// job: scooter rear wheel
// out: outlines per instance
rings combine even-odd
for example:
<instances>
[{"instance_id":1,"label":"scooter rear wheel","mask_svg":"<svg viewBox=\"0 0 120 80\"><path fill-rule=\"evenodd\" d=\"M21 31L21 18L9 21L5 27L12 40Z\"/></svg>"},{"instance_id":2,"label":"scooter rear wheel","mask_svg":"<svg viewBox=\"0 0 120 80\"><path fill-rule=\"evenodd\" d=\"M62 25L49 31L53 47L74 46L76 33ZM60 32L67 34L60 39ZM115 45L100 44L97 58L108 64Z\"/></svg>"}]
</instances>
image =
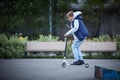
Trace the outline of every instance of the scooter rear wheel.
<instances>
[{"instance_id":1,"label":"scooter rear wheel","mask_svg":"<svg viewBox=\"0 0 120 80\"><path fill-rule=\"evenodd\" d=\"M89 68L89 64L85 63L85 68Z\"/></svg>"}]
</instances>

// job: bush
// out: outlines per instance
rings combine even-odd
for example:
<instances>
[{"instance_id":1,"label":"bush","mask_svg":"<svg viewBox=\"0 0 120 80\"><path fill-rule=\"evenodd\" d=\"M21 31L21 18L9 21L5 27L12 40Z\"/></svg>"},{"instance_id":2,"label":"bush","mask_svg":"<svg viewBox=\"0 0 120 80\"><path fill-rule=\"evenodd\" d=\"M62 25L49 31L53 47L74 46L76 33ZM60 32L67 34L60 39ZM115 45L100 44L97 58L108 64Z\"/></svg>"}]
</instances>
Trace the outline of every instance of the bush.
<instances>
[{"instance_id":1,"label":"bush","mask_svg":"<svg viewBox=\"0 0 120 80\"><path fill-rule=\"evenodd\" d=\"M46 36L42 35L39 35L39 39L36 41L47 42L58 41L59 38L58 37L54 37L51 35Z\"/></svg>"},{"instance_id":2,"label":"bush","mask_svg":"<svg viewBox=\"0 0 120 80\"><path fill-rule=\"evenodd\" d=\"M108 35L100 35L99 37L90 39L87 39L87 41L100 42L109 42L117 40L114 38L112 41L112 38Z\"/></svg>"},{"instance_id":3,"label":"bush","mask_svg":"<svg viewBox=\"0 0 120 80\"><path fill-rule=\"evenodd\" d=\"M8 39L5 34L1 34L0 37L0 58L23 58L24 53L25 49L26 42L28 41L28 37L23 37L19 36L21 37L16 36L12 36ZM114 39L113 40L107 35L102 35L97 38L87 39L87 41L98 41L96 42L101 41L101 42L110 41L116 41L117 43L117 48L118 52L117 50L117 55L113 56L107 55L102 55L104 54L93 56L95 55L89 55L84 57L87 58L116 58L116 57L120 58L120 35L113 36ZM50 35L47 36L39 35L39 39L35 40L37 41L41 41L44 42L48 41L49 42L54 41L58 41L59 38L58 37L54 37ZM71 42L69 39L67 49L67 57L73 58L73 56L71 54L72 50L71 49ZM58 56L54 56L57 58L61 58L62 55L56 55ZM47 56L46 57L47 59Z\"/></svg>"},{"instance_id":4,"label":"bush","mask_svg":"<svg viewBox=\"0 0 120 80\"><path fill-rule=\"evenodd\" d=\"M25 48L25 44L27 40L27 38L23 39L25 40L21 40L16 36L14 36L10 37L9 41L8 38L7 39L6 35L2 34L0 36L0 50L1 54L0 52L0 58L19 58L23 57L24 52Z\"/></svg>"},{"instance_id":5,"label":"bush","mask_svg":"<svg viewBox=\"0 0 120 80\"><path fill-rule=\"evenodd\" d=\"M120 50L120 35L117 35L115 36L117 44L117 49Z\"/></svg>"}]
</instances>

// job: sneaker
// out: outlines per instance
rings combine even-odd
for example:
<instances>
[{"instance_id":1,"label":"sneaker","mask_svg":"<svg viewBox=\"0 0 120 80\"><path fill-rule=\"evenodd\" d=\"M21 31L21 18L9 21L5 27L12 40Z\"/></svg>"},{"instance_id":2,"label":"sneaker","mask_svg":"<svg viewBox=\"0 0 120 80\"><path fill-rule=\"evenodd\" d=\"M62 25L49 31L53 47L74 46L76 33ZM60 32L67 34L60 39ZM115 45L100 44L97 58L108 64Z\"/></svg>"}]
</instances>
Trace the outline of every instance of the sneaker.
<instances>
[{"instance_id":1,"label":"sneaker","mask_svg":"<svg viewBox=\"0 0 120 80\"><path fill-rule=\"evenodd\" d=\"M77 61L79 62L79 65L83 65L84 63L84 61L82 60Z\"/></svg>"},{"instance_id":2,"label":"sneaker","mask_svg":"<svg viewBox=\"0 0 120 80\"><path fill-rule=\"evenodd\" d=\"M77 61L75 62L74 62L71 64L69 65L80 65L80 63L81 62Z\"/></svg>"}]
</instances>

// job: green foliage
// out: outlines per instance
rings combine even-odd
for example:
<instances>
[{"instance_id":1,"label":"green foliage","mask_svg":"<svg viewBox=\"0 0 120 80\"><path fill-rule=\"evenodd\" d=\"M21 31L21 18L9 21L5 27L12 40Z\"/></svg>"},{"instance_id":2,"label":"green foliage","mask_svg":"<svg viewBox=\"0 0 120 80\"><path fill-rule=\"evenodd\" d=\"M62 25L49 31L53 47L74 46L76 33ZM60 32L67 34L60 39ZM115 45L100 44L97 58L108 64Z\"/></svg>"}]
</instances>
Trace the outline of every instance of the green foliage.
<instances>
[{"instance_id":1,"label":"green foliage","mask_svg":"<svg viewBox=\"0 0 120 80\"><path fill-rule=\"evenodd\" d=\"M0 37L0 58L19 58L23 57L23 56L25 49L25 44L27 40L26 41L27 38L24 39L26 40L21 40L16 36L14 36L10 37L9 41L6 36L7 35L1 34Z\"/></svg>"},{"instance_id":2,"label":"green foliage","mask_svg":"<svg viewBox=\"0 0 120 80\"><path fill-rule=\"evenodd\" d=\"M108 35L101 35L97 38L87 39L87 41L100 42L112 42L116 40L117 39L113 39Z\"/></svg>"},{"instance_id":3,"label":"green foliage","mask_svg":"<svg viewBox=\"0 0 120 80\"><path fill-rule=\"evenodd\" d=\"M115 36L117 44L117 49L120 56L120 35L117 35Z\"/></svg>"},{"instance_id":4,"label":"green foliage","mask_svg":"<svg viewBox=\"0 0 120 80\"><path fill-rule=\"evenodd\" d=\"M69 39L67 46L68 47L67 50L68 53L72 52L72 51L71 47L72 43Z\"/></svg>"},{"instance_id":5,"label":"green foliage","mask_svg":"<svg viewBox=\"0 0 120 80\"><path fill-rule=\"evenodd\" d=\"M62 14L67 10L70 8L70 4L72 1L73 0L69 1L71 0L58 0L56 5L59 6L56 8L58 8L61 13L62 11Z\"/></svg>"},{"instance_id":6,"label":"green foliage","mask_svg":"<svg viewBox=\"0 0 120 80\"><path fill-rule=\"evenodd\" d=\"M1 34L0 37L0 47L6 45L6 44L8 41L7 35L6 37L4 34Z\"/></svg>"},{"instance_id":7,"label":"green foliage","mask_svg":"<svg viewBox=\"0 0 120 80\"><path fill-rule=\"evenodd\" d=\"M24 34L31 34L29 35L36 34L49 34L49 19L50 11L49 13L50 5L50 0L2 0L0 2L0 29L2 29L6 32L4 33L9 33L13 32L14 34L14 30L16 32L20 32ZM64 15L65 11L67 11L70 7L70 3L74 1L75 2L74 0L51 0L52 1L51 4L52 10L51 8L52 12L51 10L52 21L53 27L57 27L60 26L61 22L63 19L60 21L60 20ZM52 29L55 30L55 29L56 28Z\"/></svg>"},{"instance_id":8,"label":"green foliage","mask_svg":"<svg viewBox=\"0 0 120 80\"><path fill-rule=\"evenodd\" d=\"M22 31L24 33L29 30L33 30L33 29L35 30L37 28L41 28L45 27L44 28L49 26L48 22L49 20L48 21L49 13L49 0L23 0L5 0L0 1L1 8L0 9L0 14L1 12L0 19L0 28L4 29L7 32L5 33L9 33L9 31L16 31L16 29L20 29L20 31ZM38 32L40 32L39 30Z\"/></svg>"},{"instance_id":9,"label":"green foliage","mask_svg":"<svg viewBox=\"0 0 120 80\"><path fill-rule=\"evenodd\" d=\"M109 5L110 6L111 3L113 3L109 0L86 0L83 6L82 5L82 10L84 10L84 14L83 15L85 20L93 24L97 27L99 27L101 23L101 18L100 18L104 13L105 9L106 11L106 6L105 5ZM116 0L112 0L114 1ZM107 7L108 7L108 6L107 6Z\"/></svg>"},{"instance_id":10,"label":"green foliage","mask_svg":"<svg viewBox=\"0 0 120 80\"><path fill-rule=\"evenodd\" d=\"M119 41L120 43L120 35L118 33L115 37L118 43Z\"/></svg>"},{"instance_id":11,"label":"green foliage","mask_svg":"<svg viewBox=\"0 0 120 80\"><path fill-rule=\"evenodd\" d=\"M0 37L0 58L22 58L23 57L26 45L27 40L28 42L28 37L24 37L20 36L21 37L15 36L11 36L9 39L5 36L7 35L1 34ZM54 37L50 35L46 36L42 35L40 35L38 40L35 41L40 41L44 42L42 41L47 42L45 41L49 42L54 41L58 41L59 38L58 37Z\"/></svg>"},{"instance_id":12,"label":"green foliage","mask_svg":"<svg viewBox=\"0 0 120 80\"><path fill-rule=\"evenodd\" d=\"M54 37L51 35L46 36L42 35L39 35L39 39L36 41L47 42L58 41L59 38L58 37Z\"/></svg>"},{"instance_id":13,"label":"green foliage","mask_svg":"<svg viewBox=\"0 0 120 80\"><path fill-rule=\"evenodd\" d=\"M89 55L83 56L85 59L120 59L120 55L111 55L111 53L97 53L97 55L92 55L92 53L87 54Z\"/></svg>"}]
</instances>

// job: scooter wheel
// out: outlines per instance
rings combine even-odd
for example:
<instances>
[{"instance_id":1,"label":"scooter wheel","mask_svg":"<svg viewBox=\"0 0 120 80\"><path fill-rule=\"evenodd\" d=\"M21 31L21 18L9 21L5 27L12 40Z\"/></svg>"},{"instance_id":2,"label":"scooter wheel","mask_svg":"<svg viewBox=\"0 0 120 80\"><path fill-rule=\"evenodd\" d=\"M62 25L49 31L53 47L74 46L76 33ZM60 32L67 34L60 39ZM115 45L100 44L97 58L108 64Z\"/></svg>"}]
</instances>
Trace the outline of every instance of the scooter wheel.
<instances>
[{"instance_id":1,"label":"scooter wheel","mask_svg":"<svg viewBox=\"0 0 120 80\"><path fill-rule=\"evenodd\" d=\"M64 61L61 66L63 68L67 67L66 66L66 63Z\"/></svg>"},{"instance_id":2,"label":"scooter wheel","mask_svg":"<svg viewBox=\"0 0 120 80\"><path fill-rule=\"evenodd\" d=\"M89 64L86 63L85 66L85 68L89 68Z\"/></svg>"}]
</instances>

